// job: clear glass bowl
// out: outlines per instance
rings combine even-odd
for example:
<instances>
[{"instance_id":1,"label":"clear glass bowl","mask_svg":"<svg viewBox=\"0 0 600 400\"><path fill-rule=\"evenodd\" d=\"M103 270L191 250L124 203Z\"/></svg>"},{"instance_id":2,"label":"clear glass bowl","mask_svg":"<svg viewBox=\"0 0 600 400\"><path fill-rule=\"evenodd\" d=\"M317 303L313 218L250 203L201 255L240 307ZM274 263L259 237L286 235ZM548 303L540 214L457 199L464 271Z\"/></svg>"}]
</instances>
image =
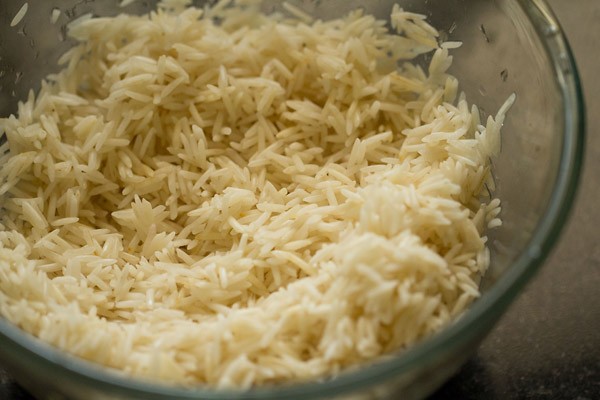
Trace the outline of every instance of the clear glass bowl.
<instances>
[{"instance_id":1,"label":"clear glass bowl","mask_svg":"<svg viewBox=\"0 0 600 400\"><path fill-rule=\"evenodd\" d=\"M177 388L146 381L130 379L56 350L0 319L0 361L24 387L40 398L136 398L145 399L174 398L182 399L269 398L379 398L401 393L403 399L421 398L431 393L455 372L472 353L552 249L564 224L576 190L581 163L584 138L584 108L577 70L567 42L552 12L543 0L374 0L367 2L355 0L299 0L290 2L323 19L333 18L358 7L386 20L393 4L398 3L406 9L428 15L431 23L450 39L463 41L464 45L454 52L453 72L470 100L493 114L512 92L517 93L517 102L509 114L503 130L502 153L494 162L498 196L503 202L503 226L491 233L492 264L482 284L483 295L462 318L448 328L408 350L377 364L344 373L329 381L255 389L248 392L227 392L196 388ZM29 9L23 21L15 27L9 27L12 18L24 1L4 1L0 6L0 115L5 116L16 110L17 101L25 98L28 90L37 87L44 76L57 69L56 60L71 44L65 37L65 23L88 12L103 16L124 12L141 13L155 7L155 1L139 1L120 9L116 0L29 1ZM266 0L265 11L281 9L281 1ZM56 25L50 22L51 10L56 7L63 11Z\"/></svg>"}]
</instances>

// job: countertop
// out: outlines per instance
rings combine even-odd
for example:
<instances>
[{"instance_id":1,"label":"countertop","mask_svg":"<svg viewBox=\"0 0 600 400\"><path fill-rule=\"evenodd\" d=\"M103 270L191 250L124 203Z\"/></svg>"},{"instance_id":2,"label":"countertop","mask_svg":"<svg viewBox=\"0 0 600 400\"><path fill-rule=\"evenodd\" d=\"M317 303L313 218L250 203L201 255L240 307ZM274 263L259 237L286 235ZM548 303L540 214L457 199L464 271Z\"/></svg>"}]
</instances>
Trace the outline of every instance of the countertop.
<instances>
[{"instance_id":1,"label":"countertop","mask_svg":"<svg viewBox=\"0 0 600 400\"><path fill-rule=\"evenodd\" d=\"M600 53L597 49L600 41L600 0L549 0L565 30L574 51L582 78L588 112L588 133L585 155L585 164L579 193L569 222L556 248L543 267L488 337L477 352L455 377L442 387L431 399L561 399L584 400L600 399L600 234L600 215L595 208L600 200L600 179L597 174L600 169L600 80L597 75L600 63ZM29 400L30 396L13 382L8 374L0 368L0 399Z\"/></svg>"}]
</instances>

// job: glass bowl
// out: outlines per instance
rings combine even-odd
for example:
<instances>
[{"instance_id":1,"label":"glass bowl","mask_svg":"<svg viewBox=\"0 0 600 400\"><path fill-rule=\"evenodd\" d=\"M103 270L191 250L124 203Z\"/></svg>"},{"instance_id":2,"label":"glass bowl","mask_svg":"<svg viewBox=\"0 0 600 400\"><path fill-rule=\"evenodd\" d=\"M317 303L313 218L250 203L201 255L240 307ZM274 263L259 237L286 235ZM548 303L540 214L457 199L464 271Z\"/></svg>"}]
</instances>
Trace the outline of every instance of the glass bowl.
<instances>
[{"instance_id":1,"label":"glass bowl","mask_svg":"<svg viewBox=\"0 0 600 400\"><path fill-rule=\"evenodd\" d=\"M401 393L403 399L421 398L431 393L454 373L474 351L552 249L566 220L578 182L584 138L584 108L577 70L567 42L551 10L543 0L374 0L367 2L356 0L298 0L291 3L323 20L339 16L359 7L380 18L387 19L393 4L397 3L408 10L425 14L447 39L463 41L463 46L453 52L454 62L452 69L469 101L479 105L483 112L494 113L512 92L516 93L517 100L504 125L501 154L494 162L494 173L497 184L496 196L502 200L504 225L490 233L491 266L482 283L482 295L460 319L439 333L410 348L373 365L346 372L330 380L274 387L260 387L244 392L175 387L126 377L55 350L0 318L0 361L23 386L40 398L224 399L229 398L277 399L284 398L379 398ZM89 12L103 17L123 12L142 13L154 8L156 2L139 0L121 9L116 0L56 0L52 1L31 1L25 18L15 28L9 25L24 1L1 2L0 10L0 115L5 116L16 111L17 102L26 98L29 88L37 89L43 76L57 70L56 61L72 44L65 36L67 22ZM266 11L283 10L281 1L267 0L264 5ZM62 10L57 24L51 24L50 17L54 7Z\"/></svg>"}]
</instances>

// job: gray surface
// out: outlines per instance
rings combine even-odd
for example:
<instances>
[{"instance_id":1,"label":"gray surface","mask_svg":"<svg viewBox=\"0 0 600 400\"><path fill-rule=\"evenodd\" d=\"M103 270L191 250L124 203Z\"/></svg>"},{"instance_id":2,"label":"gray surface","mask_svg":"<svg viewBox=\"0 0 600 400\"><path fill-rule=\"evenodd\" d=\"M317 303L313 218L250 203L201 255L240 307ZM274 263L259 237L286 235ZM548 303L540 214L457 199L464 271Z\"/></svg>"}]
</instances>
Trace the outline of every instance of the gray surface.
<instances>
[{"instance_id":1,"label":"gray surface","mask_svg":"<svg viewBox=\"0 0 600 400\"><path fill-rule=\"evenodd\" d=\"M585 167L580 191L571 220L559 244L541 271L511 308L477 353L458 375L444 386L432 399L458 398L463 399L600 399L600 282L600 214L594 210L600 199L600 179L597 175L600 165L600 80L597 75L600 58L600 5L600 0L550 0L570 40L578 62L585 90L589 117ZM0 370L0 399L29 399L26 393L14 385L6 373Z\"/></svg>"}]
</instances>

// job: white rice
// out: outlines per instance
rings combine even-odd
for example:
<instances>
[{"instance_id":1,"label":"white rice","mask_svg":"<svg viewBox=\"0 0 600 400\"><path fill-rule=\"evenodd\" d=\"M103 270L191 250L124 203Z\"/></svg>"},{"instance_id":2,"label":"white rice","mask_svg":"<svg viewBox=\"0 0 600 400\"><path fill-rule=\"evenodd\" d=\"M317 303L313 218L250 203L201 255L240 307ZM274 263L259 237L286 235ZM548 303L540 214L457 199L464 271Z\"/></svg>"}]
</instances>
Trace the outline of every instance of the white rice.
<instances>
[{"instance_id":1,"label":"white rice","mask_svg":"<svg viewBox=\"0 0 600 400\"><path fill-rule=\"evenodd\" d=\"M302 23L261 14L256 1L220 2L211 10L187 8L172 0L147 16L85 17L70 27L70 36L80 42L61 59L65 70L43 82L40 92L19 105L18 114L0 120L0 131L8 140L0 148L0 189L3 210L0 229L0 316L58 348L131 375L175 383L247 388L256 385L320 378L410 346L452 322L479 295L478 282L490 262L484 230L499 225L500 201L487 197L491 181L489 158L499 151L501 125L514 97L496 115L481 123L477 108L458 95L458 80L447 73L455 43L437 44L437 33L422 16L394 8L391 19L398 34L388 32L381 21L357 11L337 20ZM409 62L412 57L429 51L434 55L427 71ZM220 25L202 16L203 12L221 18ZM286 8L301 18L302 10Z\"/></svg>"},{"instance_id":2,"label":"white rice","mask_svg":"<svg viewBox=\"0 0 600 400\"><path fill-rule=\"evenodd\" d=\"M119 7L123 8L132 4L138 0L120 0L119 5Z\"/></svg>"},{"instance_id":3,"label":"white rice","mask_svg":"<svg viewBox=\"0 0 600 400\"><path fill-rule=\"evenodd\" d=\"M51 12L51 16L50 19L52 24L56 24L61 14L61 10L57 8L53 8Z\"/></svg>"},{"instance_id":4,"label":"white rice","mask_svg":"<svg viewBox=\"0 0 600 400\"><path fill-rule=\"evenodd\" d=\"M309 14L304 11L298 7L286 1L282 2L282 7L292 15L299 20L306 23L310 23L314 21L314 18Z\"/></svg>"},{"instance_id":5,"label":"white rice","mask_svg":"<svg viewBox=\"0 0 600 400\"><path fill-rule=\"evenodd\" d=\"M13 27L19 24L26 14L28 9L28 4L29 3L25 2L13 18L10 24L10 27Z\"/></svg>"}]
</instances>

